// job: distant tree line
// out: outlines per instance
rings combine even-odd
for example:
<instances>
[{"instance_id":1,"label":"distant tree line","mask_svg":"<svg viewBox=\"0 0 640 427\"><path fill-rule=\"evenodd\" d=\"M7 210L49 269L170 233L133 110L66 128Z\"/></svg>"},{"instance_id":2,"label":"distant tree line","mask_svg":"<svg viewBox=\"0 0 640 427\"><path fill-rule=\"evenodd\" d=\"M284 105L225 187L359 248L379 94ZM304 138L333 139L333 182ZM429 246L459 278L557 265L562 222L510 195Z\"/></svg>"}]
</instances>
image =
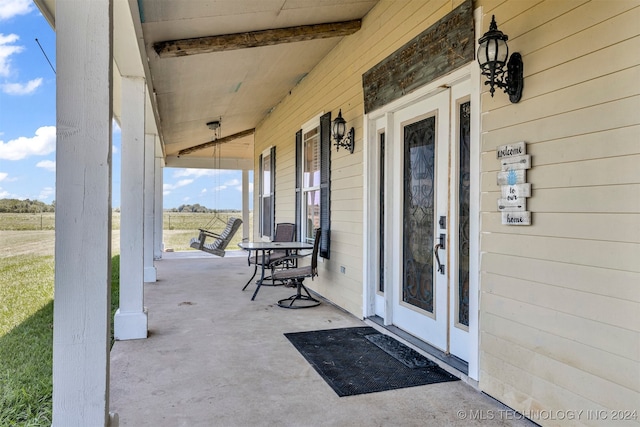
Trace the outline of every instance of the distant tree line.
<instances>
[{"instance_id":1,"label":"distant tree line","mask_svg":"<svg viewBox=\"0 0 640 427\"><path fill-rule=\"evenodd\" d=\"M23 200L15 199L0 199L0 213L30 213L55 212L55 200L50 205L38 200L31 200L27 199ZM233 209L210 209L197 203L192 205L186 204L175 208L165 209L164 212L204 213L238 212L241 210ZM120 208L114 208L113 212L120 212Z\"/></svg>"},{"instance_id":2,"label":"distant tree line","mask_svg":"<svg viewBox=\"0 0 640 427\"><path fill-rule=\"evenodd\" d=\"M50 205L40 201L27 199L23 200L13 199L0 199L0 213L32 213L51 212L55 212L55 200Z\"/></svg>"},{"instance_id":3,"label":"distant tree line","mask_svg":"<svg viewBox=\"0 0 640 427\"><path fill-rule=\"evenodd\" d=\"M197 213L208 213L229 212L239 212L238 210L234 210L226 209L222 210L214 209L210 209L197 203L192 205L181 205L177 208L165 209L165 212L174 212Z\"/></svg>"}]
</instances>

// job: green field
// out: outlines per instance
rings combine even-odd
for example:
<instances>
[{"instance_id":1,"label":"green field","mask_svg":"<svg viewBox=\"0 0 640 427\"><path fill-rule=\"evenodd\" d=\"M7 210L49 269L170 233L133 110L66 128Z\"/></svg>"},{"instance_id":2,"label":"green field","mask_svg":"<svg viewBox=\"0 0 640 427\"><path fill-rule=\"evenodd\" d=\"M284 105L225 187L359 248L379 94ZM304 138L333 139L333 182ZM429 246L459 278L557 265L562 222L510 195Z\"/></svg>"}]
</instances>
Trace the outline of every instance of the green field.
<instances>
[{"instance_id":1,"label":"green field","mask_svg":"<svg viewBox=\"0 0 640 427\"><path fill-rule=\"evenodd\" d=\"M53 213L22 214L0 213L0 426L51 426L53 310L55 230L55 218ZM205 228L218 233L224 229L228 216L240 216L240 213L185 213L165 212L163 238L165 247L176 251L189 250L189 240L198 235L198 228ZM112 222L112 316L118 305L120 216L119 212L114 212ZM238 249L237 244L242 240L240 230L228 246L229 250Z\"/></svg>"},{"instance_id":2,"label":"green field","mask_svg":"<svg viewBox=\"0 0 640 427\"><path fill-rule=\"evenodd\" d=\"M55 226L55 213L0 213L0 232L15 232L8 234L0 233L0 256L12 254L39 252L53 255L54 246L53 242ZM198 236L198 228L205 228L219 234L224 228L229 216L241 217L241 212L203 213L192 213L164 212L163 217L163 240L166 248L176 251L194 250L189 245L190 238ZM113 212L112 219L113 240L112 249L114 254L119 253L120 212ZM238 250L237 244L242 240L242 233L240 229L228 246L227 250ZM252 214L250 214L250 230L252 223ZM22 232L16 236L16 232Z\"/></svg>"}]
</instances>

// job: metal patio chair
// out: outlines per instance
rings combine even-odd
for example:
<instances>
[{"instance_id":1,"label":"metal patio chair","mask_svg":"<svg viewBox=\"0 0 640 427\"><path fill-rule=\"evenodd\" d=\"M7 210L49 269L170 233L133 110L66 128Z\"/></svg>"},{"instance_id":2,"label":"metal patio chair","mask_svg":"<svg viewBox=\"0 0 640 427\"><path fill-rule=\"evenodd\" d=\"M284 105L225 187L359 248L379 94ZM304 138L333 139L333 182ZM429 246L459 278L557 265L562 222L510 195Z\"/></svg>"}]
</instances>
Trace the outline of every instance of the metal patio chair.
<instances>
[{"instance_id":1,"label":"metal patio chair","mask_svg":"<svg viewBox=\"0 0 640 427\"><path fill-rule=\"evenodd\" d=\"M309 278L313 278L318 275L317 268L318 260L317 262L321 233L321 228L315 229L315 238L310 264L306 266L276 270L272 274L273 280L289 281L293 282L297 289L297 293L287 298L278 301L279 306L285 308L307 308L314 307L320 304L320 301L312 297L310 293L303 283L304 279ZM296 255L291 257L296 263L300 256ZM302 294L303 289L306 295Z\"/></svg>"},{"instance_id":2,"label":"metal patio chair","mask_svg":"<svg viewBox=\"0 0 640 427\"><path fill-rule=\"evenodd\" d=\"M272 241L277 242L291 242L295 240L296 228L295 224L291 223L277 223L274 237ZM269 268L273 271L273 266L280 260L282 260L290 255L289 251L285 250L271 250L264 258L265 268ZM253 265L255 266L253 274L251 277L242 289L244 291L257 274L258 266L262 266L263 262L263 256L256 251L253 255L249 251L248 260L249 266ZM294 266L291 263L285 262L284 266ZM272 277L272 285L275 285L275 281Z\"/></svg>"}]
</instances>

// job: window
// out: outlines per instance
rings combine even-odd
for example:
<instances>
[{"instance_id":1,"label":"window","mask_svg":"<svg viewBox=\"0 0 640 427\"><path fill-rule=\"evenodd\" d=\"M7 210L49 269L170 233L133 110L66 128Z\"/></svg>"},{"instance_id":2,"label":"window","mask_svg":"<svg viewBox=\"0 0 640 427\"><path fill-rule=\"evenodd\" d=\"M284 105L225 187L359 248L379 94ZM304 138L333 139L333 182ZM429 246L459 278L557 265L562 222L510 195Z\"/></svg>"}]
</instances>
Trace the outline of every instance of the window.
<instances>
[{"instance_id":1,"label":"window","mask_svg":"<svg viewBox=\"0 0 640 427\"><path fill-rule=\"evenodd\" d=\"M307 132L303 131L302 152L303 150L302 187L302 235L305 242L312 243L315 235L314 230L320 226L320 152L319 127L315 127Z\"/></svg>"},{"instance_id":2,"label":"window","mask_svg":"<svg viewBox=\"0 0 640 427\"><path fill-rule=\"evenodd\" d=\"M303 242L314 243L314 231L317 227L322 229L319 251L320 256L329 259L330 226L329 176L330 168L330 136L331 114L327 113L307 123L296 135L296 212L297 234Z\"/></svg>"},{"instance_id":3,"label":"window","mask_svg":"<svg viewBox=\"0 0 640 427\"><path fill-rule=\"evenodd\" d=\"M272 238L274 231L275 203L275 146L261 154L259 161L260 173L259 202L259 232L262 237Z\"/></svg>"}]
</instances>

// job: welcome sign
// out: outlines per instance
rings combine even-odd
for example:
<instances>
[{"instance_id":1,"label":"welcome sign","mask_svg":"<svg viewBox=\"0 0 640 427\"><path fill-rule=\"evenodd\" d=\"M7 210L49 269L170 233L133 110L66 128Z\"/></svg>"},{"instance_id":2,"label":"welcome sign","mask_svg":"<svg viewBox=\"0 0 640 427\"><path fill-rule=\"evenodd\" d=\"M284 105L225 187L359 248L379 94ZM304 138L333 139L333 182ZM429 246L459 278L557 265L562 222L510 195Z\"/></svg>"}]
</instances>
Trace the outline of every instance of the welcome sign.
<instances>
[{"instance_id":1,"label":"welcome sign","mask_svg":"<svg viewBox=\"0 0 640 427\"><path fill-rule=\"evenodd\" d=\"M501 187L501 197L498 201L498 209L502 214L502 225L531 225L531 214L527 209L527 198L531 196L531 184L526 182L526 170L531 168L531 160L530 156L526 154L526 143L523 141L518 143L499 146L497 149L497 156L501 165L501 170L497 175L497 182Z\"/></svg>"}]
</instances>

